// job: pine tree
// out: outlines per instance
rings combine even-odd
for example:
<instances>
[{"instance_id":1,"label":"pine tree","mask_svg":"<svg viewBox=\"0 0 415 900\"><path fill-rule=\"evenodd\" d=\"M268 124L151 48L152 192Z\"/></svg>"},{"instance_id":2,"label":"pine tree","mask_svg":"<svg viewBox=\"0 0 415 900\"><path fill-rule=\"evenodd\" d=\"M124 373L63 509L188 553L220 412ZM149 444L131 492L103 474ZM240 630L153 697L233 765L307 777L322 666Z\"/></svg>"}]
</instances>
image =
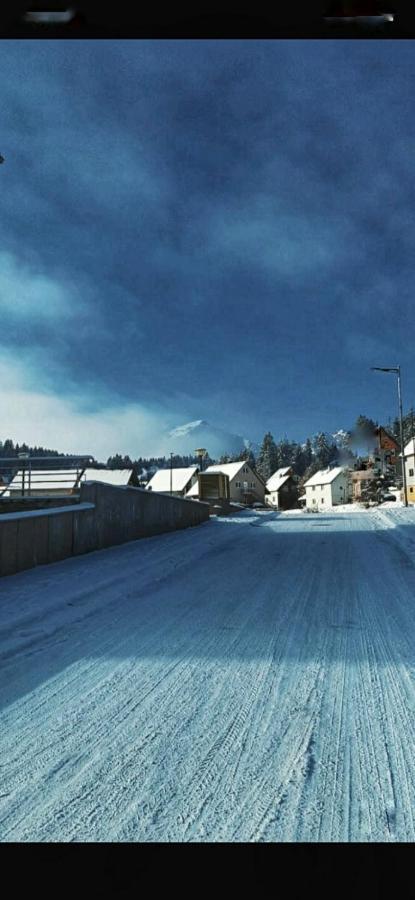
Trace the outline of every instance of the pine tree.
<instances>
[{"instance_id":1,"label":"pine tree","mask_svg":"<svg viewBox=\"0 0 415 900\"><path fill-rule=\"evenodd\" d=\"M255 457L251 448L248 447L243 449L237 456L234 461L246 461L250 467L254 470L256 465Z\"/></svg>"},{"instance_id":2,"label":"pine tree","mask_svg":"<svg viewBox=\"0 0 415 900\"><path fill-rule=\"evenodd\" d=\"M313 460L313 454L312 443L310 439L311 438L307 438L304 447L304 459L306 470L312 464Z\"/></svg>"},{"instance_id":3,"label":"pine tree","mask_svg":"<svg viewBox=\"0 0 415 900\"><path fill-rule=\"evenodd\" d=\"M301 477L304 473L307 467L307 461L306 452L300 444L296 444L292 454L292 467L295 474Z\"/></svg>"},{"instance_id":4,"label":"pine tree","mask_svg":"<svg viewBox=\"0 0 415 900\"><path fill-rule=\"evenodd\" d=\"M329 443L326 434L323 432L319 432L314 439L314 448L315 456L320 468L326 468L329 464L332 453L331 445Z\"/></svg>"},{"instance_id":5,"label":"pine tree","mask_svg":"<svg viewBox=\"0 0 415 900\"><path fill-rule=\"evenodd\" d=\"M281 468L289 466L292 464L293 448L292 444L288 441L287 437L285 437L278 442L277 449L277 468Z\"/></svg>"},{"instance_id":6,"label":"pine tree","mask_svg":"<svg viewBox=\"0 0 415 900\"><path fill-rule=\"evenodd\" d=\"M269 431L264 437L259 453L256 466L256 470L263 480L266 482L277 469L279 466L279 457L278 450L273 437Z\"/></svg>"},{"instance_id":7,"label":"pine tree","mask_svg":"<svg viewBox=\"0 0 415 900\"><path fill-rule=\"evenodd\" d=\"M379 504L382 500L382 495L387 492L388 488L396 481L396 475L392 472L387 472L385 473L363 481L361 487L361 502L365 504Z\"/></svg>"}]
</instances>

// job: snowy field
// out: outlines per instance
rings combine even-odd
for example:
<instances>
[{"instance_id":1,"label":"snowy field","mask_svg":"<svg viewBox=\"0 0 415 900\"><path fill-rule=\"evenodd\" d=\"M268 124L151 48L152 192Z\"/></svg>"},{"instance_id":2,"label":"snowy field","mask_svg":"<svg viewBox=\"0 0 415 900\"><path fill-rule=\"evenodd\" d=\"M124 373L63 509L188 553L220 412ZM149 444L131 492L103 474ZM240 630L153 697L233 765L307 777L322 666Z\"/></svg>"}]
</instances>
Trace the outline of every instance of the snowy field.
<instances>
[{"instance_id":1,"label":"snowy field","mask_svg":"<svg viewBox=\"0 0 415 900\"><path fill-rule=\"evenodd\" d=\"M415 841L415 510L389 508L313 515L261 511L214 519L200 527L136 542L26 572L0 580L1 723L0 736L0 833L2 841L364 841Z\"/></svg>"}]
</instances>

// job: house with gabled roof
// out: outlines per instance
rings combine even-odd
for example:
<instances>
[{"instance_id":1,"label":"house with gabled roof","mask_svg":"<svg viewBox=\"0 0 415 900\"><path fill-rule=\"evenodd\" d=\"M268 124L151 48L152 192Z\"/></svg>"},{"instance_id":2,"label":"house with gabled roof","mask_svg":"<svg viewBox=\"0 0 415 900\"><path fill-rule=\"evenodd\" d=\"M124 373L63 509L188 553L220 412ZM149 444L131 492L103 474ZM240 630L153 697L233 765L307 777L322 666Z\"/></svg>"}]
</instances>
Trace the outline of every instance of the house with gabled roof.
<instances>
[{"instance_id":1,"label":"house with gabled roof","mask_svg":"<svg viewBox=\"0 0 415 900\"><path fill-rule=\"evenodd\" d=\"M264 503L265 491L265 483L245 460L235 462L208 466L205 471L207 473L222 473L228 476L229 480L229 498L231 501L251 505L255 502ZM197 498L198 494L197 486L195 484L187 496Z\"/></svg>"},{"instance_id":2,"label":"house with gabled roof","mask_svg":"<svg viewBox=\"0 0 415 900\"><path fill-rule=\"evenodd\" d=\"M399 442L382 426L378 426L375 430L377 441L377 446L372 456L375 468L378 468L383 473L388 469L395 468L398 462L399 454Z\"/></svg>"},{"instance_id":3,"label":"house with gabled roof","mask_svg":"<svg viewBox=\"0 0 415 900\"><path fill-rule=\"evenodd\" d=\"M116 486L128 486L137 487L139 484L137 476L133 468L114 469L100 469L87 467L82 474L80 481L96 481Z\"/></svg>"},{"instance_id":4,"label":"house with gabled roof","mask_svg":"<svg viewBox=\"0 0 415 900\"><path fill-rule=\"evenodd\" d=\"M171 493L177 496L185 496L195 482L197 483L197 478L198 466L192 466L190 467L182 467L161 469L157 470L144 489L165 493Z\"/></svg>"},{"instance_id":5,"label":"house with gabled roof","mask_svg":"<svg viewBox=\"0 0 415 900\"><path fill-rule=\"evenodd\" d=\"M280 468L266 481L266 489L265 502L269 505L277 509L289 509L293 507L297 504L298 496L298 478L294 473L292 467L291 466Z\"/></svg>"},{"instance_id":6,"label":"house with gabled roof","mask_svg":"<svg viewBox=\"0 0 415 900\"><path fill-rule=\"evenodd\" d=\"M318 471L304 484L306 501L306 507L309 509L323 509L347 503L349 500L349 471L344 467L336 467Z\"/></svg>"},{"instance_id":7,"label":"house with gabled roof","mask_svg":"<svg viewBox=\"0 0 415 900\"><path fill-rule=\"evenodd\" d=\"M407 491L407 500L411 503L415 503L415 439L411 438L404 448L404 460L406 477Z\"/></svg>"}]
</instances>

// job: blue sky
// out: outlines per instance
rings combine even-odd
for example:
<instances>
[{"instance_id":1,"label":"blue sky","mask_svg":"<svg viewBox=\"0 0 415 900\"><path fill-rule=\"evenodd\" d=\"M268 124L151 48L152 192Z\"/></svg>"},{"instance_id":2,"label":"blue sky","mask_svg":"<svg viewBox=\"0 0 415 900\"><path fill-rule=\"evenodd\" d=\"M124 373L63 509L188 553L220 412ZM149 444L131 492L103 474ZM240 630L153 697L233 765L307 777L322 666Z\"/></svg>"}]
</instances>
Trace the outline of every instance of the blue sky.
<instances>
[{"instance_id":1,"label":"blue sky","mask_svg":"<svg viewBox=\"0 0 415 900\"><path fill-rule=\"evenodd\" d=\"M330 431L350 427L360 412L384 421L396 411L395 378L369 372L370 365L401 365L405 408L415 401L415 372L411 340L414 309L415 97L415 59L412 41L42 41L2 41L1 70L2 96L0 228L0 351L2 436L102 456L119 450L135 456L156 452L162 430L199 417L258 441L267 430L299 441L320 429Z\"/></svg>"}]
</instances>

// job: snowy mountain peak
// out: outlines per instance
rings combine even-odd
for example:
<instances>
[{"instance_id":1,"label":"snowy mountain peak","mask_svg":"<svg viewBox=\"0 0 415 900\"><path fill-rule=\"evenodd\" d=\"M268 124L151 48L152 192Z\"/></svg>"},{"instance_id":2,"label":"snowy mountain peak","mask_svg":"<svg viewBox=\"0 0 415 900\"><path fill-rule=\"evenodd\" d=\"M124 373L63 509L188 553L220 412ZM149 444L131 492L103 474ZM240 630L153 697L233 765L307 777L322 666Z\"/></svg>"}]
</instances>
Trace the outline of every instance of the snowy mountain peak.
<instances>
[{"instance_id":1,"label":"snowy mountain peak","mask_svg":"<svg viewBox=\"0 0 415 900\"><path fill-rule=\"evenodd\" d=\"M176 427L171 430L163 437L159 455L167 455L171 452L183 455L194 455L196 448L205 447L211 459L216 459L225 454L237 454L251 443L239 435L209 424L206 420L200 419Z\"/></svg>"},{"instance_id":2,"label":"snowy mountain peak","mask_svg":"<svg viewBox=\"0 0 415 900\"><path fill-rule=\"evenodd\" d=\"M207 422L203 420L195 420L195 421L187 423L181 426L175 428L169 432L169 436L174 438L177 437L181 438L191 434L198 428L202 426L209 427Z\"/></svg>"}]
</instances>

